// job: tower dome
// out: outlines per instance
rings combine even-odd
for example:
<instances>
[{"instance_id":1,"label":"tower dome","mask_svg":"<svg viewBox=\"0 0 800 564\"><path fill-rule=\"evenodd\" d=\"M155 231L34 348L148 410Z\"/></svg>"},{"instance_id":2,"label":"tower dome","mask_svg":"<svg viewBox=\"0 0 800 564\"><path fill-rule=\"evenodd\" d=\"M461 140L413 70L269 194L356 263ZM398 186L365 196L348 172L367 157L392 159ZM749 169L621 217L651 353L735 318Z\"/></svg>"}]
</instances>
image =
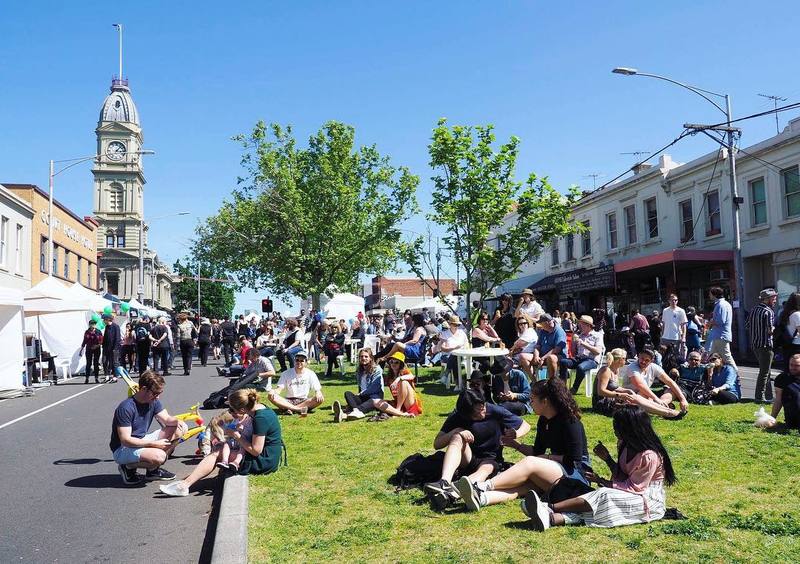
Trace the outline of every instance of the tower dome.
<instances>
[{"instance_id":1,"label":"tower dome","mask_svg":"<svg viewBox=\"0 0 800 564\"><path fill-rule=\"evenodd\" d=\"M139 125L139 118L137 109L134 103L128 87L128 81L124 79L113 79L109 95L106 98L101 109L99 118L100 122L109 121L124 122Z\"/></svg>"}]
</instances>

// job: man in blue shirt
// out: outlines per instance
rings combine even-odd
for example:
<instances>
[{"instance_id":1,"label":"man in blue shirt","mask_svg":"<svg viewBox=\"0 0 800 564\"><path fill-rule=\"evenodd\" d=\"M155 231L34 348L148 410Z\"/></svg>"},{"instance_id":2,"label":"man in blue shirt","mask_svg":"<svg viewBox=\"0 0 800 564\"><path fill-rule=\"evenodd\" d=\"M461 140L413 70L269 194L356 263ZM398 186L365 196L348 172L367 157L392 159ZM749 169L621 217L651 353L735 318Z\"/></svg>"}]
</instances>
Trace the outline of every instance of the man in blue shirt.
<instances>
[{"instance_id":1,"label":"man in blue shirt","mask_svg":"<svg viewBox=\"0 0 800 564\"><path fill-rule=\"evenodd\" d=\"M709 291L710 297L715 300L715 304L711 321L709 322L710 330L707 336L707 340L710 344L709 352L718 354L722 359L726 365L731 365L738 373L738 369L731 352L730 345L732 341L732 306L724 297L724 293L722 288L714 286Z\"/></svg>"},{"instance_id":2,"label":"man in blue shirt","mask_svg":"<svg viewBox=\"0 0 800 564\"><path fill-rule=\"evenodd\" d=\"M536 371L543 366L547 368L547 374L548 378L554 377L559 367L559 361L565 357L566 341L566 335L563 329L555 323L554 319L550 315L545 313L540 316L537 323L538 329L538 341L535 348L533 360L531 362L532 368Z\"/></svg>"}]
</instances>

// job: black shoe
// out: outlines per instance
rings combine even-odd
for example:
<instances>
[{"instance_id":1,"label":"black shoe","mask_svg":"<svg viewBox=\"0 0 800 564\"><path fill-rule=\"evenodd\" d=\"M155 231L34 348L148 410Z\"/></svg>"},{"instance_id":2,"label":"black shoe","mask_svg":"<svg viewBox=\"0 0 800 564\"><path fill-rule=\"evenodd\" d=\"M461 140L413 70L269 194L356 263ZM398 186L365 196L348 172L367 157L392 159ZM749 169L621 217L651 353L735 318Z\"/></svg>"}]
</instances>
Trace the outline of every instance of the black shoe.
<instances>
[{"instance_id":1,"label":"black shoe","mask_svg":"<svg viewBox=\"0 0 800 564\"><path fill-rule=\"evenodd\" d=\"M453 505L459 499L452 494L448 492L441 492L432 494L430 497L431 504L434 510L439 511L443 511Z\"/></svg>"},{"instance_id":2,"label":"black shoe","mask_svg":"<svg viewBox=\"0 0 800 564\"><path fill-rule=\"evenodd\" d=\"M125 485L137 485L142 482L142 478L135 469L128 468L124 465L118 465L119 472Z\"/></svg>"},{"instance_id":3,"label":"black shoe","mask_svg":"<svg viewBox=\"0 0 800 564\"><path fill-rule=\"evenodd\" d=\"M173 374L170 372L163 372L162 375L165 376L170 376Z\"/></svg>"},{"instance_id":4,"label":"black shoe","mask_svg":"<svg viewBox=\"0 0 800 564\"><path fill-rule=\"evenodd\" d=\"M216 369L218 376L220 376L221 377L226 375L226 371L221 367L217 366Z\"/></svg>"},{"instance_id":5,"label":"black shoe","mask_svg":"<svg viewBox=\"0 0 800 564\"><path fill-rule=\"evenodd\" d=\"M145 475L145 479L149 481L159 480L166 481L173 480L176 476L175 474L165 470L162 468L158 468L153 470L148 470Z\"/></svg>"},{"instance_id":6,"label":"black shoe","mask_svg":"<svg viewBox=\"0 0 800 564\"><path fill-rule=\"evenodd\" d=\"M453 491L453 487L452 483L446 480L442 479L435 482L427 483L424 485L423 489L425 493L432 497L434 494L443 493L448 493Z\"/></svg>"},{"instance_id":7,"label":"black shoe","mask_svg":"<svg viewBox=\"0 0 800 564\"><path fill-rule=\"evenodd\" d=\"M94 382L97 384L101 383L100 382L98 378L95 378Z\"/></svg>"},{"instance_id":8,"label":"black shoe","mask_svg":"<svg viewBox=\"0 0 800 564\"><path fill-rule=\"evenodd\" d=\"M576 388L572 388L571 387L570 392L573 396L577 395L579 390Z\"/></svg>"},{"instance_id":9,"label":"black shoe","mask_svg":"<svg viewBox=\"0 0 800 564\"><path fill-rule=\"evenodd\" d=\"M85 380L84 384L89 384L89 379L88 376Z\"/></svg>"},{"instance_id":10,"label":"black shoe","mask_svg":"<svg viewBox=\"0 0 800 564\"><path fill-rule=\"evenodd\" d=\"M183 375L187 376L191 374L190 373L189 371L184 371Z\"/></svg>"}]
</instances>

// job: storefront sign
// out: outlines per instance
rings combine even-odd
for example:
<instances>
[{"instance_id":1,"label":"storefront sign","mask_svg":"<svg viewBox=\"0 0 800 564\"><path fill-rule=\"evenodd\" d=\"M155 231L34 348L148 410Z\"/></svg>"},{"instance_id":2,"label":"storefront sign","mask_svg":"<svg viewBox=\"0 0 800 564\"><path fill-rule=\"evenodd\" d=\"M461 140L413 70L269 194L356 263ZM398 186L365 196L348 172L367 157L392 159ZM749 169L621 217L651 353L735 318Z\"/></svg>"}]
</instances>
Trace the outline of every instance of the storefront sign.
<instances>
[{"instance_id":1,"label":"storefront sign","mask_svg":"<svg viewBox=\"0 0 800 564\"><path fill-rule=\"evenodd\" d=\"M56 230L61 229L68 238L82 245L86 248L92 250L94 243L92 240L81 235L75 229L68 225L61 222L58 218L54 218L53 223L53 229ZM40 213L40 217L42 222L47 225L49 224L47 211L43 210Z\"/></svg>"},{"instance_id":2,"label":"storefront sign","mask_svg":"<svg viewBox=\"0 0 800 564\"><path fill-rule=\"evenodd\" d=\"M553 285L558 291L560 295L569 294L573 294L582 292L615 287L615 275L613 265L589 269L581 269L563 274L555 275L553 279Z\"/></svg>"}]
</instances>

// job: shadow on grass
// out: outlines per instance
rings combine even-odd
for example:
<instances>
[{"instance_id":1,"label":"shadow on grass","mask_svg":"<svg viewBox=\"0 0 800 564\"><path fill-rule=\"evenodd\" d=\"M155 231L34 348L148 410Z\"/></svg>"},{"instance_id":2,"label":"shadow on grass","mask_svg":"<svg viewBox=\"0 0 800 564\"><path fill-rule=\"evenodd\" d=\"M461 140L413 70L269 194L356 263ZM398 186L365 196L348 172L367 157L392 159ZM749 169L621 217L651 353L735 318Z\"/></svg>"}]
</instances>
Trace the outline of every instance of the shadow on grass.
<instances>
[{"instance_id":1,"label":"shadow on grass","mask_svg":"<svg viewBox=\"0 0 800 564\"><path fill-rule=\"evenodd\" d=\"M459 394L453 390L447 388L439 383L429 383L427 384L420 384L417 386L425 395L446 397L445 396L455 397Z\"/></svg>"},{"instance_id":2,"label":"shadow on grass","mask_svg":"<svg viewBox=\"0 0 800 564\"><path fill-rule=\"evenodd\" d=\"M503 524L503 526L510 529L523 530L529 531L534 529L531 524L531 520L526 520L524 521L514 521L508 522Z\"/></svg>"}]
</instances>

